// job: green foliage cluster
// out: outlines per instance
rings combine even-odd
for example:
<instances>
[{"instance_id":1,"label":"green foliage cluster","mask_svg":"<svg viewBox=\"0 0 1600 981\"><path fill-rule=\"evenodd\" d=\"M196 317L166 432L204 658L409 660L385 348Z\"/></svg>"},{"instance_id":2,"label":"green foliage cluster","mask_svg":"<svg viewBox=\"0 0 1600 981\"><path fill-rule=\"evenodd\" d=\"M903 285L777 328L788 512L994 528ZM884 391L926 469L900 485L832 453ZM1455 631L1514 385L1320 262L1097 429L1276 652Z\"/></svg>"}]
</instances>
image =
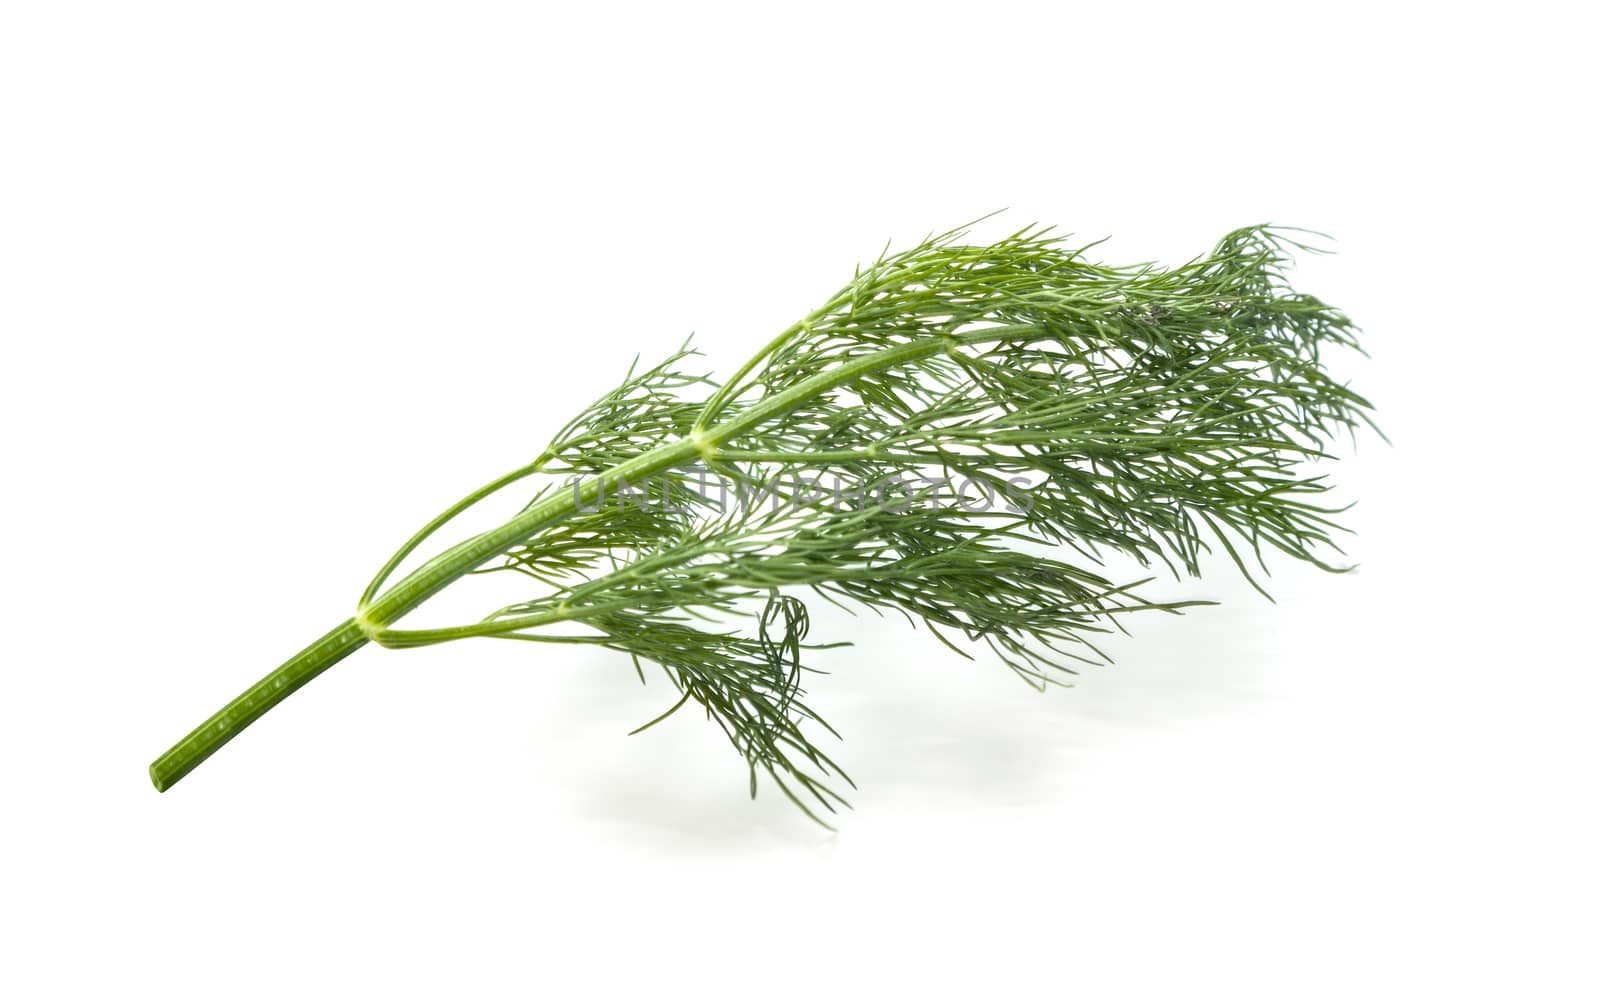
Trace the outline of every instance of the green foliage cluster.
<instances>
[{"instance_id":1,"label":"green foliage cluster","mask_svg":"<svg viewBox=\"0 0 1600 981\"><path fill-rule=\"evenodd\" d=\"M1284 276L1295 244L1282 229L1257 225L1230 233L1207 255L1177 267L1103 265L1049 230L1027 229L989 245L966 244L964 228L880 257L721 383L689 368L696 353L686 348L625 380L571 420L531 464L471 494L420 531L367 588L357 620L365 637L390 647L418 646L474 636L601 645L665 673L680 694L672 710L693 703L717 723L749 764L752 794L761 772L813 817L842 803L836 783L849 780L813 739L827 725L805 702L803 684L810 641L808 599L903 613L964 655L987 648L1030 684L1043 687L1104 658L1092 641L1134 610L1177 611L1187 603L1152 603L1101 573L1111 553L1175 575L1200 575L1202 558L1215 544L1255 583L1269 551L1330 568L1339 509L1323 503L1327 479L1302 472L1344 434L1370 424L1368 403L1324 368L1329 349L1357 347L1355 328L1339 310L1292 289ZM473 624L434 629L397 629L395 620L467 572L522 574L534 594ZM506 525L450 548L385 590L401 561L460 512L494 491L524 479L539 483L532 500ZM982 491L988 507L948 496L880 492L912 477ZM803 491L822 480L879 492L818 498ZM742 488L770 489L772 506L752 506ZM628 491L652 486L651 503Z\"/></svg>"}]
</instances>

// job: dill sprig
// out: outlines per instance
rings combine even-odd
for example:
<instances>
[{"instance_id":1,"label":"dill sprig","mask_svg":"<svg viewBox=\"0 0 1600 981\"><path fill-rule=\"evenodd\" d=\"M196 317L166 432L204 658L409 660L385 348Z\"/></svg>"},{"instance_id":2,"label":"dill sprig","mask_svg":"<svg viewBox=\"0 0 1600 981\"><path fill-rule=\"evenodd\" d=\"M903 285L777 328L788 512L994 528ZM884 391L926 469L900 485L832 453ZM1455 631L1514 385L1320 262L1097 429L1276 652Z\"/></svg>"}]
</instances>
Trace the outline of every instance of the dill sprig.
<instances>
[{"instance_id":1,"label":"dill sprig","mask_svg":"<svg viewBox=\"0 0 1600 981\"><path fill-rule=\"evenodd\" d=\"M378 572L352 618L265 678L151 765L153 781L163 790L287 694L367 642L406 648L477 636L606 647L663 672L680 693L675 704L642 730L693 702L720 726L748 763L752 795L762 772L812 818L843 803L835 783L850 780L812 738L829 727L804 701L805 652L834 645L810 643L807 598L904 613L963 656L986 647L1028 683L1043 688L1105 658L1093 641L1132 611L1176 612L1191 604L1151 602L1097 571L1113 553L1177 575L1197 576L1215 543L1258 589L1269 550L1331 570L1339 508L1322 504L1327 479L1300 472L1342 434L1370 424L1368 402L1326 373L1326 350L1358 347L1354 327L1340 311L1291 288L1284 277L1293 249L1316 251L1268 225L1233 231L1207 255L1178 267L1099 265L1048 229L1027 228L987 246L966 244L963 227L859 268L846 286L780 334L722 383L689 369L689 347L642 371L636 362L622 382L572 419L530 464L477 490L427 524ZM463 575L496 572L523 575L534 595L471 624L408 630L394 623ZM505 524L446 549L391 585L398 566L463 510L519 480L537 484L529 502Z\"/></svg>"}]
</instances>

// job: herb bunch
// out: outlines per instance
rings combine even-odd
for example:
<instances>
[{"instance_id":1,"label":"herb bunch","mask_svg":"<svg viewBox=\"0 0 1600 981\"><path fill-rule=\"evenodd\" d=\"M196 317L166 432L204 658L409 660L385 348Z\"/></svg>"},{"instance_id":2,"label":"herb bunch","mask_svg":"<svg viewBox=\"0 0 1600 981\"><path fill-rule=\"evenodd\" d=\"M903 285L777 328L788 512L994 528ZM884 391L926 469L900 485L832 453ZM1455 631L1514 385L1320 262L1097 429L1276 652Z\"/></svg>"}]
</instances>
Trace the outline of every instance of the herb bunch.
<instances>
[{"instance_id":1,"label":"herb bunch","mask_svg":"<svg viewBox=\"0 0 1600 981\"><path fill-rule=\"evenodd\" d=\"M1100 265L1052 231L1029 228L989 245L968 245L962 228L860 267L845 287L780 334L723 382L692 370L689 348L628 377L569 422L530 464L479 489L424 526L377 574L352 617L251 688L152 765L152 779L163 791L285 696L365 643L411 648L470 637L600 646L630 656L640 673L663 671L679 696L648 728L691 702L721 727L748 765L752 795L762 774L814 819L841 804L846 775L815 741L828 725L804 701L803 680L812 641L807 601L902 612L963 656L985 647L1027 682L1041 688L1105 659L1093 641L1135 610L1178 611L1189 603L1150 602L1099 571L1113 552L1174 575L1198 576L1213 543L1258 587L1268 551L1330 568L1339 509L1322 503L1327 480L1300 472L1342 434L1370 425L1367 402L1325 371L1327 350L1358 347L1354 327L1340 311L1292 289L1284 278L1295 243L1269 225L1231 232L1207 255L1178 267ZM469 573L520 574L533 595L473 623L441 628L398 628L395 621ZM534 487L529 503L499 527L450 546L391 584L400 565L460 513L500 489L525 480ZM982 502L917 492L932 485L981 490ZM825 480L860 491L848 500L813 493ZM759 489L761 500L728 501L726 486Z\"/></svg>"}]
</instances>

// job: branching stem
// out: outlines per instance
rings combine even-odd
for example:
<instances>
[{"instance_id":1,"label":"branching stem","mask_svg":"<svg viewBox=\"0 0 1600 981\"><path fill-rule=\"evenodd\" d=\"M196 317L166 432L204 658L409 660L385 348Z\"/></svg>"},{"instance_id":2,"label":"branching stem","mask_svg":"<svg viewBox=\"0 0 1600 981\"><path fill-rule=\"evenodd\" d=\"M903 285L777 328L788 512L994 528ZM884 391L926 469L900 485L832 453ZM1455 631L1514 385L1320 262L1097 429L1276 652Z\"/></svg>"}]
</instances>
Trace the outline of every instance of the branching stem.
<instances>
[{"instance_id":1,"label":"branching stem","mask_svg":"<svg viewBox=\"0 0 1600 981\"><path fill-rule=\"evenodd\" d=\"M573 619L574 615L536 615L491 623L422 631L389 631L385 628L451 584L589 500L613 492L620 483L639 484L650 477L695 460L700 455L700 442L688 438L650 450L582 485L580 493L555 495L520 513L496 529L467 540L443 552L376 597L371 594L420 542L472 504L533 471L536 465L522 468L484 486L424 526L379 573L364 599L360 615L367 628L352 617L253 685L151 764L150 775L158 790L165 791L290 694L374 638L367 631L393 646L418 646L467 637L493 635ZM944 349L946 338L935 337L906 343L853 360L764 399L724 423L706 429L701 439L714 445L736 437L847 380ZM964 346L1040 334L1034 327L990 327L956 336Z\"/></svg>"}]
</instances>

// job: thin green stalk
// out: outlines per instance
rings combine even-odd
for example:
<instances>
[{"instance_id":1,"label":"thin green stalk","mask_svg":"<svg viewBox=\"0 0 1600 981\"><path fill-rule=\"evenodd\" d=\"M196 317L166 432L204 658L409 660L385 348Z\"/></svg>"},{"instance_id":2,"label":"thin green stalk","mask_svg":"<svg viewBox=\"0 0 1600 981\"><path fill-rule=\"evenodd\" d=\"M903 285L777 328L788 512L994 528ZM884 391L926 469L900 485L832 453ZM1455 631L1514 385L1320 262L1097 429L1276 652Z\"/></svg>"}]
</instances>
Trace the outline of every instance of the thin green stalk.
<instances>
[{"instance_id":1,"label":"thin green stalk","mask_svg":"<svg viewBox=\"0 0 1600 981\"><path fill-rule=\"evenodd\" d=\"M376 574L359 601L358 608L367 609L394 570L428 538L451 520L491 494L539 471L546 461L542 455L538 460L492 481L461 500L432 520L409 539Z\"/></svg>"},{"instance_id":2,"label":"thin green stalk","mask_svg":"<svg viewBox=\"0 0 1600 981\"><path fill-rule=\"evenodd\" d=\"M149 766L150 777L157 790L164 792L265 713L298 689L368 642L368 637L353 618L344 622L300 652L233 700L177 743Z\"/></svg>"},{"instance_id":3,"label":"thin green stalk","mask_svg":"<svg viewBox=\"0 0 1600 981\"><path fill-rule=\"evenodd\" d=\"M706 431L699 439L684 439L612 469L578 494L559 494L523 512L491 532L466 540L423 566L366 605L361 612L261 679L161 756L149 769L156 788L164 792L235 736L307 682L373 639L392 646L416 646L475 636L484 636L572 619L570 613L527 617L501 623L409 632L387 631L385 627L543 526L576 509L581 503L615 489L620 482L637 482L716 451L719 444L845 380L942 348L948 341L938 338L908 344L853 361L786 392L764 399L726 423ZM487 484L425 526L384 568L375 582L381 582L422 539L473 503L529 472L527 467ZM962 344L978 344L1031 333L1028 329L995 328L974 331L962 338Z\"/></svg>"}]
</instances>

